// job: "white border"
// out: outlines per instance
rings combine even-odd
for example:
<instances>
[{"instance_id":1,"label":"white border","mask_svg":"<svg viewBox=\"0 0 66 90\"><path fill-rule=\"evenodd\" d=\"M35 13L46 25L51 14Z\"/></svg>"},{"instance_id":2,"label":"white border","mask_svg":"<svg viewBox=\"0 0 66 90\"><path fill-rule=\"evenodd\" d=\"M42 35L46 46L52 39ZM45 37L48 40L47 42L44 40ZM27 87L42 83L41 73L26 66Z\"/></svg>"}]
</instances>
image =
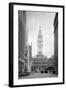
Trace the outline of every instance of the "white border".
<instances>
[{"instance_id":1,"label":"white border","mask_svg":"<svg viewBox=\"0 0 66 90\"><path fill-rule=\"evenodd\" d=\"M63 81L63 77L62 79L63 75L63 60L62 62L63 58L63 55L62 57L63 53L63 47L62 49L63 45L63 10L64 9L60 8L55 7L57 8L53 7L54 8L50 7L42 7L36 6L38 7L34 6L28 6L24 5L26 6L22 5L14 5L14 24L13 27L14 25L13 29L14 31L13 30L14 36L14 43L13 41L14 47L14 56L13 61L14 67L13 65L14 69L13 75L14 79L14 85L20 85L35 84L42 84L46 83L44 84L49 83L58 83ZM58 19L59 23L58 24L58 68L59 74L58 72L58 77L52 78L45 78L31 79L19 79L18 81L18 10L24 10L28 11L26 10L31 11L29 10L34 11L45 11L54 12L58 12L59 13L58 16L59 14Z\"/></svg>"}]
</instances>

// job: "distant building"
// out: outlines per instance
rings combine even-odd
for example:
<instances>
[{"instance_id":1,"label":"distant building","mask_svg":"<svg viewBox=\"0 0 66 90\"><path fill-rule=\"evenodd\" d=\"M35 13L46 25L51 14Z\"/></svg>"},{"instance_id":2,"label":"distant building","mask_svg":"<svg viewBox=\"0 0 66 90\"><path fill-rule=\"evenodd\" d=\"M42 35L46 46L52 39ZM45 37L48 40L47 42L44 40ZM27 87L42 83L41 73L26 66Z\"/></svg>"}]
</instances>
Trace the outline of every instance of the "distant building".
<instances>
[{"instance_id":1,"label":"distant building","mask_svg":"<svg viewBox=\"0 0 66 90\"><path fill-rule=\"evenodd\" d=\"M56 72L58 75L58 13L55 14L54 23L54 54L55 62Z\"/></svg>"},{"instance_id":2,"label":"distant building","mask_svg":"<svg viewBox=\"0 0 66 90\"><path fill-rule=\"evenodd\" d=\"M38 59L42 59L43 55L43 38L41 30L41 26L39 26L39 30L37 40L38 38L37 43L37 51L38 53L37 52Z\"/></svg>"},{"instance_id":3,"label":"distant building","mask_svg":"<svg viewBox=\"0 0 66 90\"><path fill-rule=\"evenodd\" d=\"M32 45L33 44L29 45L29 60L31 63L32 59Z\"/></svg>"},{"instance_id":4,"label":"distant building","mask_svg":"<svg viewBox=\"0 0 66 90\"><path fill-rule=\"evenodd\" d=\"M37 43L37 47L38 51L37 49L37 54L35 58L32 58L32 68L31 66L32 71L45 72L50 72L55 73L56 69L55 70L55 65L54 56L53 56L48 59L47 56L43 55L43 38L41 30L41 27L39 27L39 30Z\"/></svg>"},{"instance_id":5,"label":"distant building","mask_svg":"<svg viewBox=\"0 0 66 90\"><path fill-rule=\"evenodd\" d=\"M43 55L43 38L41 28L39 25L39 30L37 40L37 54L35 58L32 58L32 70L34 71L39 70L37 71L42 71L43 70L44 71L46 67L46 63L45 62L47 59L47 57Z\"/></svg>"},{"instance_id":6,"label":"distant building","mask_svg":"<svg viewBox=\"0 0 66 90\"><path fill-rule=\"evenodd\" d=\"M32 60L32 44L30 45L28 45L28 66L27 69L28 67L28 72L31 72L31 68Z\"/></svg>"}]
</instances>

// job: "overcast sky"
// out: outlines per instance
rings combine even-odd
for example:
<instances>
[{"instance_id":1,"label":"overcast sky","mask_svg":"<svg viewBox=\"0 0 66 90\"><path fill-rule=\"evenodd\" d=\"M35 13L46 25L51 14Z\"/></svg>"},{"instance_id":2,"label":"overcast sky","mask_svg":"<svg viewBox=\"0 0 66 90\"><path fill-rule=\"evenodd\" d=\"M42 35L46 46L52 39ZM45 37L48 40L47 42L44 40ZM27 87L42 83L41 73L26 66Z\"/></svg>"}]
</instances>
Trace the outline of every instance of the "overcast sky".
<instances>
[{"instance_id":1,"label":"overcast sky","mask_svg":"<svg viewBox=\"0 0 66 90\"><path fill-rule=\"evenodd\" d=\"M37 37L39 29L39 26L41 26L41 30L43 37L43 54L47 56L48 58L52 56L54 53L54 29L53 25L55 13L45 12L41 12L27 11L26 13L27 21L26 19L27 23L28 35L28 42L30 45L32 41L32 56L35 56L37 53Z\"/></svg>"}]
</instances>

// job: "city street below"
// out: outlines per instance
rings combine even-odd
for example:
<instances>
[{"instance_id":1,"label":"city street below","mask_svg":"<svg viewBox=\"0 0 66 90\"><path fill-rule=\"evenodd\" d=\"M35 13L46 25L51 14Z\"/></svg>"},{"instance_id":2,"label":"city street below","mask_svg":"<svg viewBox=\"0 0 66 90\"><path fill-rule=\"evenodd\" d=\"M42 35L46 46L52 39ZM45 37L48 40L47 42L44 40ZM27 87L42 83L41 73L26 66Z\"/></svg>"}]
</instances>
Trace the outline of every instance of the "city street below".
<instances>
[{"instance_id":1,"label":"city street below","mask_svg":"<svg viewBox=\"0 0 66 90\"><path fill-rule=\"evenodd\" d=\"M32 78L30 79L35 78L46 78L49 77L47 78L52 77L50 78L54 77L58 77L57 76L56 74L46 73L32 73L28 76L23 76L19 78L22 79L28 79Z\"/></svg>"}]
</instances>

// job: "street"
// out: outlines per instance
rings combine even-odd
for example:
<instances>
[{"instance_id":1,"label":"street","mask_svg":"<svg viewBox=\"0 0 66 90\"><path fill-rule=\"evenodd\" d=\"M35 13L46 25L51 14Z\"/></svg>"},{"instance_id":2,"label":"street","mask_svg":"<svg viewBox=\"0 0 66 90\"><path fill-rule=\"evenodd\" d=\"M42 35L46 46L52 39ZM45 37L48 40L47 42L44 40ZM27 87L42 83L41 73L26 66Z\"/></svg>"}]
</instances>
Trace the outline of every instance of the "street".
<instances>
[{"instance_id":1,"label":"street","mask_svg":"<svg viewBox=\"0 0 66 90\"><path fill-rule=\"evenodd\" d=\"M32 73L28 76L25 76L20 78L20 79L24 79L35 78L44 78L49 77L47 78L52 77L57 77L57 75L56 74L44 73Z\"/></svg>"}]
</instances>

